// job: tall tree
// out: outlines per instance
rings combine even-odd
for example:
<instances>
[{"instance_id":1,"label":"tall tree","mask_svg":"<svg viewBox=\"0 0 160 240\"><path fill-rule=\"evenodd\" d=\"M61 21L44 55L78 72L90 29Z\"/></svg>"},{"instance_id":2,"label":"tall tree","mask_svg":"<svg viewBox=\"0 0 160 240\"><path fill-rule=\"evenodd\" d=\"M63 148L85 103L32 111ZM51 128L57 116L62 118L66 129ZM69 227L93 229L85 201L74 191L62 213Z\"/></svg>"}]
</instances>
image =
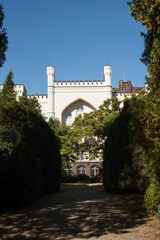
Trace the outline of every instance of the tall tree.
<instances>
[{"instance_id":1,"label":"tall tree","mask_svg":"<svg viewBox=\"0 0 160 240\"><path fill-rule=\"evenodd\" d=\"M76 152L77 151L88 152L90 157L88 158L92 159L94 157L102 157L103 153L104 146L105 140L108 134L108 132L112 123L116 117L119 113L119 106L120 102L116 98L114 99L109 99L104 101L102 105L100 105L98 109L95 111L91 113L85 113L83 116L79 115L75 120L72 126L73 135L78 138L77 139L77 144L73 146L75 147L74 151Z\"/></svg>"},{"instance_id":2,"label":"tall tree","mask_svg":"<svg viewBox=\"0 0 160 240\"><path fill-rule=\"evenodd\" d=\"M145 191L147 179L145 176L146 174L143 158L144 153L143 149L140 145L138 135L140 135L141 130L141 126L139 123L140 115L144 106L144 96L140 94L136 97L134 94L130 99L128 99L124 102L124 106L121 111L119 115L115 120L112 125L105 143L104 155L103 168L103 182L105 190L108 191L118 193L125 193L134 192Z\"/></svg>"},{"instance_id":3,"label":"tall tree","mask_svg":"<svg viewBox=\"0 0 160 240\"><path fill-rule=\"evenodd\" d=\"M147 82L151 91L160 89L160 1L158 0L133 0L130 2L128 2L130 12L137 22L141 22L146 29L147 29L147 33L142 33L143 38L144 36L145 44L144 51L142 54L142 62L144 62L148 67L148 73L149 71L151 77L147 78Z\"/></svg>"},{"instance_id":4,"label":"tall tree","mask_svg":"<svg viewBox=\"0 0 160 240\"><path fill-rule=\"evenodd\" d=\"M6 59L6 52L8 48L8 39L7 35L6 30L7 29L3 28L4 14L2 5L0 3L0 67L2 67Z\"/></svg>"},{"instance_id":5,"label":"tall tree","mask_svg":"<svg viewBox=\"0 0 160 240\"><path fill-rule=\"evenodd\" d=\"M141 139L144 148L146 152L146 163L148 167L149 171L150 179L151 183L147 191L146 198L146 203L148 208L152 212L157 212L160 207L160 156L160 94L160 0L133 0L128 3L130 12L137 22L141 22L146 29L147 33L141 35L144 36L145 44L144 51L142 55L142 60L146 65L150 76L145 78L148 86L149 92L147 95L146 102L144 105L143 115L141 119L141 124L143 132L143 139Z\"/></svg>"},{"instance_id":6,"label":"tall tree","mask_svg":"<svg viewBox=\"0 0 160 240\"><path fill-rule=\"evenodd\" d=\"M62 160L62 168L68 167L71 162L75 162L78 158L79 154L86 152L89 154L89 158L90 160L96 157L102 157L105 139L111 125L115 118L119 113L119 106L120 102L116 99L112 99L110 100L106 100L96 111L89 113L84 113L84 115L79 115L75 120L71 126L63 126L55 119L50 119L48 123L50 127L54 132L59 141Z\"/></svg>"},{"instance_id":7,"label":"tall tree","mask_svg":"<svg viewBox=\"0 0 160 240\"><path fill-rule=\"evenodd\" d=\"M58 142L53 132L43 118L40 112L40 106L35 98L29 99L25 96L20 97L17 102L13 92L14 86L12 80L12 75L11 73L7 79L7 83L4 84L3 93L0 97L0 209L3 209L11 207L22 207L35 201L42 196L43 193L49 193L59 190L61 179L61 159L59 149Z\"/></svg>"},{"instance_id":8,"label":"tall tree","mask_svg":"<svg viewBox=\"0 0 160 240\"><path fill-rule=\"evenodd\" d=\"M5 82L2 89L2 96L4 96L6 98L15 99L16 95L14 88L13 75L12 71L10 71L6 78Z\"/></svg>"},{"instance_id":9,"label":"tall tree","mask_svg":"<svg viewBox=\"0 0 160 240\"><path fill-rule=\"evenodd\" d=\"M63 169L69 166L70 162L74 162L76 159L74 151L75 147L74 147L77 143L77 137L74 136L73 133L71 126L62 126L59 121L58 119L54 119L50 118L48 124L54 133L57 138L60 147L60 151L62 159L62 169Z\"/></svg>"}]
</instances>

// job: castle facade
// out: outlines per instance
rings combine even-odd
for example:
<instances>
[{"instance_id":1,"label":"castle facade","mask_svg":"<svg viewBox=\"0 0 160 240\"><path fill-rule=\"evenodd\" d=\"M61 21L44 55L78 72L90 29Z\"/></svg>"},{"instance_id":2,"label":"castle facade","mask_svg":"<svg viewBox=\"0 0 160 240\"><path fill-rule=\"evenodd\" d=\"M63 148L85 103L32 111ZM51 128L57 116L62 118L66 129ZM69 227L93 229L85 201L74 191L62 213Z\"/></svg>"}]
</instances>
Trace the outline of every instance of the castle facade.
<instances>
[{"instance_id":1,"label":"castle facade","mask_svg":"<svg viewBox=\"0 0 160 240\"><path fill-rule=\"evenodd\" d=\"M50 117L59 119L62 125L71 125L76 117L80 114L93 112L95 110L102 104L104 100L113 98L117 98L121 101L126 97L124 96L130 97L132 93L138 94L142 88L132 86L131 81L128 80L127 82L123 81L124 80L119 81L119 88L112 88L111 79L112 69L110 65L105 65L103 69L104 73L104 78L103 80L63 81L55 81L55 67L51 66L47 66L47 95L27 95L26 89L24 85L15 85L15 90L17 94L17 100L19 96L25 95L29 98L35 97L38 101L41 107L41 111L44 118L48 121ZM88 153L82 153L79 157L75 164L71 164L70 168L63 169L67 174L71 173L75 175L80 174L86 174L91 176L95 176L99 169L102 159L98 159L96 158L91 161L89 159ZM1 84L0 89L4 86Z\"/></svg>"},{"instance_id":2,"label":"castle facade","mask_svg":"<svg viewBox=\"0 0 160 240\"><path fill-rule=\"evenodd\" d=\"M104 100L109 99L116 96L119 100L123 100L125 96L130 97L133 91L137 95L142 88L134 87L132 86L131 81L124 82L123 80L119 81L119 88L112 88L111 79L112 69L110 65L105 65L103 69L104 71L104 79L100 80L66 81L55 81L55 67L51 66L47 66L47 95L28 95L29 98L36 97L41 107L42 114L47 121L50 117L59 119L60 123L64 125L71 125L78 114L89 113L97 109L102 104Z\"/></svg>"},{"instance_id":3,"label":"castle facade","mask_svg":"<svg viewBox=\"0 0 160 240\"><path fill-rule=\"evenodd\" d=\"M25 95L29 98L35 97L38 101L41 107L42 114L47 121L50 117L59 119L60 123L64 125L71 125L76 117L80 114L93 112L95 110L102 104L104 100L114 97L118 98L120 101L124 99L125 96L130 97L132 93L138 94L142 88L138 87L133 87L130 81L124 82L123 80L119 81L119 88L112 88L111 79L112 69L110 65L105 65L103 69L104 73L104 79L102 80L63 81L55 81L55 67L51 66L47 66L47 95L27 95L27 90L23 84L15 85L15 90L17 94L17 100L19 96ZM0 90L2 89L3 85L0 85Z\"/></svg>"}]
</instances>

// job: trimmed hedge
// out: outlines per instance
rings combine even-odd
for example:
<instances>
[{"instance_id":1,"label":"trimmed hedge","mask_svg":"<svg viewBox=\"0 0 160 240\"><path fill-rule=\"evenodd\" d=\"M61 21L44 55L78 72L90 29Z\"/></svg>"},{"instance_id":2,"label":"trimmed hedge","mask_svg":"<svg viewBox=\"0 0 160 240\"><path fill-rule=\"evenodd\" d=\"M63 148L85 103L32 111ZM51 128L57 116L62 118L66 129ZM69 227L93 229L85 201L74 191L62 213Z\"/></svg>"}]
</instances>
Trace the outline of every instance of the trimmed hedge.
<instances>
[{"instance_id":1,"label":"trimmed hedge","mask_svg":"<svg viewBox=\"0 0 160 240\"><path fill-rule=\"evenodd\" d=\"M149 186L146 191L145 198L145 205L148 210L151 214L155 215L156 214L160 219L160 186L159 182L153 181L155 182L152 182Z\"/></svg>"},{"instance_id":2,"label":"trimmed hedge","mask_svg":"<svg viewBox=\"0 0 160 240\"><path fill-rule=\"evenodd\" d=\"M20 208L32 203L39 199L44 194L58 191L61 181L61 158L57 140L53 132L34 106L34 101L25 99L24 102L18 102L14 100L6 102L2 99L0 99L0 209L16 208Z\"/></svg>"},{"instance_id":3,"label":"trimmed hedge","mask_svg":"<svg viewBox=\"0 0 160 240\"><path fill-rule=\"evenodd\" d=\"M143 156L144 158L144 153L142 148L136 144L136 136L135 129L133 129L133 121L135 125L139 123L136 120L136 112L134 107L136 103L136 99L132 98L134 99L127 100L120 114L115 120L112 125L108 136L105 145L104 153L103 172L103 182L105 190L110 192L119 193L131 193L144 192L147 186L146 170L145 171Z\"/></svg>"}]
</instances>

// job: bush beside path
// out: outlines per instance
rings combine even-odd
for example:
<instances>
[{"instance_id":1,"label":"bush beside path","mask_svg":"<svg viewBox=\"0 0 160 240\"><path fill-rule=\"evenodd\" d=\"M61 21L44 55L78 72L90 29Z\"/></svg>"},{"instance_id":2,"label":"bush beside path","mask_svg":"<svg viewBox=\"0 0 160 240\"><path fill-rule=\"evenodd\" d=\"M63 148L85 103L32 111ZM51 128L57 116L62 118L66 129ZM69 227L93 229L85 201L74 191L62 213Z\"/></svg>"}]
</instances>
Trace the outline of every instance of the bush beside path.
<instances>
[{"instance_id":1,"label":"bush beside path","mask_svg":"<svg viewBox=\"0 0 160 240\"><path fill-rule=\"evenodd\" d=\"M78 240L83 239L88 240L108 240L112 239L117 240L123 240L127 239L132 240L160 240L160 221L156 218L147 214L146 210L142 207L138 207L131 201L124 199L123 195L114 195L105 192L101 183L95 184L78 184L63 184L61 188L60 192L44 196L38 203L19 211L15 212L0 220L0 239L4 240L9 239L23 240L27 239L46 240L44 239L65 240Z\"/></svg>"}]
</instances>

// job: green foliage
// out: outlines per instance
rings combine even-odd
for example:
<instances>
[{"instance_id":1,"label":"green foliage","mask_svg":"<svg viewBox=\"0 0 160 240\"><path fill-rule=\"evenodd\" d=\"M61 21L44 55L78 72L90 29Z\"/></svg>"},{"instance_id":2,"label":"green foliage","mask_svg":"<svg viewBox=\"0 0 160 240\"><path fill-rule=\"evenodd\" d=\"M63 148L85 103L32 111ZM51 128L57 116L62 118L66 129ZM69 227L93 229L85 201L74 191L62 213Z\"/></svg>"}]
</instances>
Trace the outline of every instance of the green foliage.
<instances>
[{"instance_id":1,"label":"green foliage","mask_svg":"<svg viewBox=\"0 0 160 240\"><path fill-rule=\"evenodd\" d=\"M159 50L160 28L160 19L159 15L160 11L160 4L159 0L133 0L129 2L128 3L130 12L137 22L141 22L146 29L147 29L147 33L146 34L142 33L142 35L144 38L145 42L145 46L144 51L142 55L142 59L141 59L146 65L150 65L152 63L156 63L156 60L159 55L160 51Z\"/></svg>"},{"instance_id":2,"label":"green foliage","mask_svg":"<svg viewBox=\"0 0 160 240\"><path fill-rule=\"evenodd\" d=\"M85 174L81 174L77 176L77 181L82 182L87 182L91 181L91 177Z\"/></svg>"},{"instance_id":3,"label":"green foliage","mask_svg":"<svg viewBox=\"0 0 160 240\"><path fill-rule=\"evenodd\" d=\"M102 157L106 135L108 134L110 127L112 123L118 114L119 112L119 108L120 102L116 99L109 99L104 102L98 109L91 113L84 113L83 118L81 114L76 118L72 125L73 126L61 126L59 121L56 119L49 119L48 124L55 134L59 141L60 148L62 160L62 169L69 167L71 162L75 162L77 160L78 156L81 152L89 152L89 160L93 159L95 156Z\"/></svg>"},{"instance_id":4,"label":"green foliage","mask_svg":"<svg viewBox=\"0 0 160 240\"><path fill-rule=\"evenodd\" d=\"M110 128L112 123L118 114L119 112L119 106L120 102L116 99L107 99L109 100L105 100L103 104L99 106L98 110L96 110L92 113L84 113L83 117L80 115L77 117L72 125L72 128L73 136L75 136L77 142L78 143L73 146L75 147L74 152L89 152L90 158L91 160L94 156L98 157L102 157L104 146L105 139L108 134Z\"/></svg>"},{"instance_id":5,"label":"green foliage","mask_svg":"<svg viewBox=\"0 0 160 240\"><path fill-rule=\"evenodd\" d=\"M70 166L70 162L74 162L77 160L78 156L81 152L89 152L91 160L95 156L101 156L102 154L105 139L112 122L113 122L119 111L119 106L120 102L116 99L111 99L113 100L108 100L104 101L103 105L100 106L98 110L92 113L88 114L85 113L83 117L80 115L76 118L72 126L61 126L59 122L55 119L50 119L48 124L53 131L56 135L59 140L60 147L61 151L62 160L62 169Z\"/></svg>"},{"instance_id":6,"label":"green foliage","mask_svg":"<svg viewBox=\"0 0 160 240\"><path fill-rule=\"evenodd\" d=\"M104 157L103 168L103 181L105 190L107 191L119 193L127 193L144 191L146 187L147 181L146 176L146 170L144 166L144 151L143 149L137 141L138 139L137 133L140 129L139 124L139 114L143 106L143 98L137 99L134 95L132 98L125 101L124 106L120 114L115 120L112 125L105 145Z\"/></svg>"},{"instance_id":7,"label":"green foliage","mask_svg":"<svg viewBox=\"0 0 160 240\"><path fill-rule=\"evenodd\" d=\"M160 184L158 182L154 181L149 185L149 186L146 192L145 197L145 205L151 214L157 214L158 217L160 217Z\"/></svg>"},{"instance_id":8,"label":"green foliage","mask_svg":"<svg viewBox=\"0 0 160 240\"><path fill-rule=\"evenodd\" d=\"M156 182L156 186L160 185L160 122L160 44L160 0L133 0L128 3L130 7L130 11L132 15L136 21L141 22L146 29L148 33L142 35L145 41L145 46L144 51L142 55L142 61L147 65L150 76L145 78L148 86L149 92L146 97L146 101L142 113L142 117L140 123L142 129L142 133L143 137L141 139L145 152L145 162L150 178L151 185L147 191L147 194L151 192L154 188L153 182L157 181ZM153 213L158 212L159 207L156 199L156 195L152 193L152 200L147 204L147 208ZM157 204L157 208L155 207L155 203Z\"/></svg>"},{"instance_id":9,"label":"green foliage","mask_svg":"<svg viewBox=\"0 0 160 240\"><path fill-rule=\"evenodd\" d=\"M16 94L14 90L13 74L12 71L10 71L6 78L5 82L2 89L2 95L5 99L10 100L14 99L16 98Z\"/></svg>"},{"instance_id":10,"label":"green foliage","mask_svg":"<svg viewBox=\"0 0 160 240\"><path fill-rule=\"evenodd\" d=\"M45 193L49 193L59 190L61 179L61 161L58 143L56 138L53 132L40 114L40 107L38 103L35 99L29 99L26 97L20 97L19 102L12 98L5 98L3 94L0 98L0 207L1 209L13 207L22 207L35 201L41 197Z\"/></svg>"},{"instance_id":11,"label":"green foliage","mask_svg":"<svg viewBox=\"0 0 160 240\"><path fill-rule=\"evenodd\" d=\"M3 8L1 4L0 5L0 67L2 67L6 59L6 54L5 54L8 48L8 39L7 34L5 28L3 28L3 24L4 18Z\"/></svg>"},{"instance_id":12,"label":"green foliage","mask_svg":"<svg viewBox=\"0 0 160 240\"><path fill-rule=\"evenodd\" d=\"M74 150L76 148L77 144L77 138L73 133L72 128L69 126L63 126L60 134L61 148L61 154L63 162L63 168L68 167L70 162L75 162L76 158Z\"/></svg>"},{"instance_id":13,"label":"green foliage","mask_svg":"<svg viewBox=\"0 0 160 240\"><path fill-rule=\"evenodd\" d=\"M59 138L62 126L61 125L59 119L56 119L50 118L48 122L48 124L54 133L57 138L60 144L60 138Z\"/></svg>"},{"instance_id":14,"label":"green foliage","mask_svg":"<svg viewBox=\"0 0 160 240\"><path fill-rule=\"evenodd\" d=\"M67 183L71 183L82 182L84 183L85 182L89 183L87 182L92 182L92 177L89 176L85 174L81 174L77 176L73 176L69 175L69 176L64 175L62 181Z\"/></svg>"},{"instance_id":15,"label":"green foliage","mask_svg":"<svg viewBox=\"0 0 160 240\"><path fill-rule=\"evenodd\" d=\"M36 98L35 97L33 98L28 99L27 96L21 96L19 99L20 104L22 107L23 108L27 111L31 112L35 114L36 114L41 117L41 113L40 106Z\"/></svg>"},{"instance_id":16,"label":"green foliage","mask_svg":"<svg viewBox=\"0 0 160 240\"><path fill-rule=\"evenodd\" d=\"M72 130L70 126L62 126L59 121L60 120L50 118L48 124L56 136L58 140L60 148L60 151L62 159L62 169L66 168L66 167L70 166L70 162L72 161L73 162L76 160L75 155L73 150L73 146L75 145L77 141L76 137L73 136Z\"/></svg>"}]
</instances>

